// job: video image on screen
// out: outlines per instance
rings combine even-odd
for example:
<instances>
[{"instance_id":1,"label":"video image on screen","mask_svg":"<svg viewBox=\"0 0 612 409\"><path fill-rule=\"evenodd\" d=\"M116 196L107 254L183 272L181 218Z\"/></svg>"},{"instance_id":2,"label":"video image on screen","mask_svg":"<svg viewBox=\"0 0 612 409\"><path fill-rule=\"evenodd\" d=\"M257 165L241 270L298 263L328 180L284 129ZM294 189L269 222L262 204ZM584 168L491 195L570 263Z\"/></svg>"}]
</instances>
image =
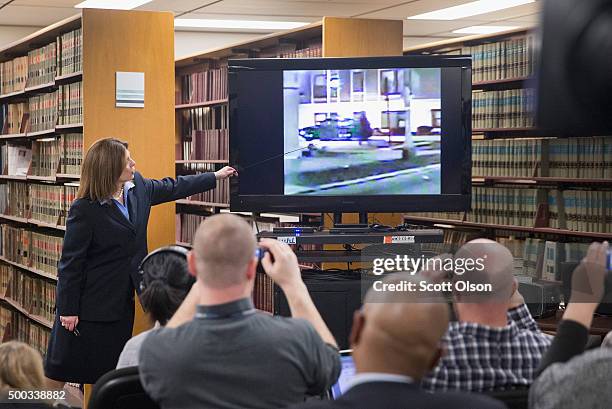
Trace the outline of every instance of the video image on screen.
<instances>
[{"instance_id":1,"label":"video image on screen","mask_svg":"<svg viewBox=\"0 0 612 409\"><path fill-rule=\"evenodd\" d=\"M442 131L441 92L441 68L392 68L385 69L283 71L284 105L284 180L284 194L289 195L370 195L441 194L440 140Z\"/></svg>"}]
</instances>

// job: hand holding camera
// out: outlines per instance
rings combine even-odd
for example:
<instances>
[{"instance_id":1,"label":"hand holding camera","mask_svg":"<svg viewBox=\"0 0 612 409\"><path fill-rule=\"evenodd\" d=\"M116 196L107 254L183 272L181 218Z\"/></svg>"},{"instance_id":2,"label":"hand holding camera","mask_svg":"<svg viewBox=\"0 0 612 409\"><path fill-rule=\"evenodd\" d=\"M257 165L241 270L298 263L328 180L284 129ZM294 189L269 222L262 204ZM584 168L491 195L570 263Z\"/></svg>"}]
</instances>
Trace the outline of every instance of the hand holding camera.
<instances>
[{"instance_id":1,"label":"hand holding camera","mask_svg":"<svg viewBox=\"0 0 612 409\"><path fill-rule=\"evenodd\" d=\"M594 242L589 247L586 256L577 267L572 276L572 289L570 299L570 303L585 303L592 304L594 308L600 303L604 295L605 283L609 268L609 247L608 242L600 243Z\"/></svg>"},{"instance_id":2,"label":"hand holding camera","mask_svg":"<svg viewBox=\"0 0 612 409\"><path fill-rule=\"evenodd\" d=\"M262 239L259 244L264 250L263 258L261 258L261 263L267 275L279 286L283 289L299 284L303 284L299 267L296 255L288 245L273 239Z\"/></svg>"}]
</instances>

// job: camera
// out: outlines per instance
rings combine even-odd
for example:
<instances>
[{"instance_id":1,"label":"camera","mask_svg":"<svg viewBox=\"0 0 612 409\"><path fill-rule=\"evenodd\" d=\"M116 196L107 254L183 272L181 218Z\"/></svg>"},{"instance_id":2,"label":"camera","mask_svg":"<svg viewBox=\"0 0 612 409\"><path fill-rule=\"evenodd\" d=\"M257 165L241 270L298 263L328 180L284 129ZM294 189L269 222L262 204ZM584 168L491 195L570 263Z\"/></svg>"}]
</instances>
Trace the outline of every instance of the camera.
<instances>
[{"instance_id":1,"label":"camera","mask_svg":"<svg viewBox=\"0 0 612 409\"><path fill-rule=\"evenodd\" d=\"M265 256L266 253L268 253L268 250L262 247L257 247L255 251L255 256L258 260L258 263L261 263L261 261Z\"/></svg>"}]
</instances>

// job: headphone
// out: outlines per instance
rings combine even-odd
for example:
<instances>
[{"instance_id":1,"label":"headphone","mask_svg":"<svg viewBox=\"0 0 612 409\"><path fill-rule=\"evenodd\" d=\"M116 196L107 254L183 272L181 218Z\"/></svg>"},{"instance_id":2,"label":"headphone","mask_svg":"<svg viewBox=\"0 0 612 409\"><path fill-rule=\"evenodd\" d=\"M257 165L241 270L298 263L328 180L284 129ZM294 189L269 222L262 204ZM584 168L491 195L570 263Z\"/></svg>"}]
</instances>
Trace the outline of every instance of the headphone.
<instances>
[{"instance_id":1,"label":"headphone","mask_svg":"<svg viewBox=\"0 0 612 409\"><path fill-rule=\"evenodd\" d=\"M139 287L139 294L145 289L143 281L144 271L145 271L144 267L149 260L153 257L160 254L165 253L171 253L177 255L183 259L187 260L187 255L189 252L189 250L180 246L172 245L159 248L149 253L140 263L138 269L138 277L140 278Z\"/></svg>"}]
</instances>

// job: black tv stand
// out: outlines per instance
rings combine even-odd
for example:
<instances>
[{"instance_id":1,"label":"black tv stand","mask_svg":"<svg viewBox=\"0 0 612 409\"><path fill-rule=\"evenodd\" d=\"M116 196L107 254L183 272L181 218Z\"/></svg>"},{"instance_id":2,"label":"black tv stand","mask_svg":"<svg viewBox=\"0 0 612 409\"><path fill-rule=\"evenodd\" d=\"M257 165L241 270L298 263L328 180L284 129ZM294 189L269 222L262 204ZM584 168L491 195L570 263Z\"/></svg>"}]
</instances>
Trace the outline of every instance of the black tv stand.
<instances>
[{"instance_id":1,"label":"black tv stand","mask_svg":"<svg viewBox=\"0 0 612 409\"><path fill-rule=\"evenodd\" d=\"M368 222L368 212L359 212L359 223L353 224L348 223L343 225L342 220L342 213L335 212L333 218L334 223L332 228L330 228L330 233L366 233L372 231Z\"/></svg>"}]
</instances>

